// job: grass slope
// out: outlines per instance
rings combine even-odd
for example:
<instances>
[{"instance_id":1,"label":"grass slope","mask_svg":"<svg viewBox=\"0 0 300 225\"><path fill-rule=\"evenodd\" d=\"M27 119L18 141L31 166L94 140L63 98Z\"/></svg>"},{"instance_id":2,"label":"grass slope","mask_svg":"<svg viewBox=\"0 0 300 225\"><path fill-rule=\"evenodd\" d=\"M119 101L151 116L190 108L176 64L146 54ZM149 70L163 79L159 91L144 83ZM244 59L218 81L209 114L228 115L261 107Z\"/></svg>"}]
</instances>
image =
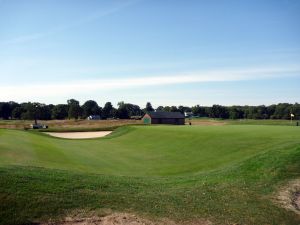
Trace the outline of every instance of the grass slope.
<instances>
[{"instance_id":1,"label":"grass slope","mask_svg":"<svg viewBox=\"0 0 300 225\"><path fill-rule=\"evenodd\" d=\"M170 217L180 221L196 217L207 218L218 224L300 224L300 218L293 213L280 208L271 200L278 188L289 180L300 177L300 131L298 127L268 126L180 127L170 126L151 126L149 127L123 127L108 138L89 140L66 140L49 137L38 133L10 130L0 130L0 224L23 224L62 216L75 209L91 210L108 208L121 211L132 211L145 214L149 216Z\"/></svg>"},{"instance_id":2,"label":"grass slope","mask_svg":"<svg viewBox=\"0 0 300 225\"><path fill-rule=\"evenodd\" d=\"M28 132L12 130L0 130L0 165L21 165L40 166L49 168L106 174L144 176L193 174L204 171L220 168L237 162L259 153L280 148L287 145L294 145L299 142L300 136L298 127L242 126L211 127L187 126L176 127L172 126L145 126L141 127L131 127L121 128L112 136L107 138L88 140L70 140L54 138L33 132Z\"/></svg>"}]
</instances>

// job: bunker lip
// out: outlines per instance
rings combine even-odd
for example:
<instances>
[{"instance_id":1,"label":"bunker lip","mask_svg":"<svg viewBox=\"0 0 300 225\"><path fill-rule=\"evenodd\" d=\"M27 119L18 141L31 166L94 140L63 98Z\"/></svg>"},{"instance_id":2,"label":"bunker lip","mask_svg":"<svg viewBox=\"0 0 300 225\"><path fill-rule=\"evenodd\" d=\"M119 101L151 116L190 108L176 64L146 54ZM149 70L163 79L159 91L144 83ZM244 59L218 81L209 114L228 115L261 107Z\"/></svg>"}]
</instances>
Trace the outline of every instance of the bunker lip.
<instances>
[{"instance_id":1,"label":"bunker lip","mask_svg":"<svg viewBox=\"0 0 300 225\"><path fill-rule=\"evenodd\" d=\"M89 132L43 132L51 136L60 138L69 139L87 139L103 137L108 135L113 131L93 131Z\"/></svg>"},{"instance_id":2,"label":"bunker lip","mask_svg":"<svg viewBox=\"0 0 300 225\"><path fill-rule=\"evenodd\" d=\"M62 221L56 221L44 223L38 223L41 225L179 225L179 224L169 219L151 220L137 216L137 215L126 213L114 213L112 214L100 217L99 216L83 217L77 217L79 216L71 217L67 217ZM180 225L213 225L210 221L202 219L201 219L193 221L181 222Z\"/></svg>"}]
</instances>

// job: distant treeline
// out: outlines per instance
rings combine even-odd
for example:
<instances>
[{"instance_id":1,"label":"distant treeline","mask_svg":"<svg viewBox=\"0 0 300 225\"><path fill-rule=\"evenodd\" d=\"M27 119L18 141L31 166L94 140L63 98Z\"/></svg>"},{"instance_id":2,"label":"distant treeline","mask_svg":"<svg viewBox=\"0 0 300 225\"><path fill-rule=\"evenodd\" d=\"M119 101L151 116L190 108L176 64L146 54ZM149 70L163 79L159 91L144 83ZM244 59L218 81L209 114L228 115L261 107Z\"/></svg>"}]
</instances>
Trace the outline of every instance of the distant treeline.
<instances>
[{"instance_id":1,"label":"distant treeline","mask_svg":"<svg viewBox=\"0 0 300 225\"><path fill-rule=\"evenodd\" d=\"M20 104L12 101L8 102L0 102L0 119L13 119L32 120L36 118L42 120L47 120L56 119L60 120L65 119L73 119L86 118L91 115L100 115L101 119L117 118L122 119L127 119L142 116L147 112L155 111L179 112L183 113L188 112L192 112L192 116L227 119L290 119L292 114L294 115L294 119L300 119L300 104L296 103L295 104L283 103L275 104L267 106L263 105L257 106L228 106L214 105L210 107L197 105L192 107L182 106L160 106L156 109L153 108L150 102L147 103L145 108L141 108L137 105L128 103L120 102L118 103L116 109L109 101L102 107L99 106L96 101L90 100L86 101L82 106L76 99L69 99L66 104L49 105L35 102L29 102Z\"/></svg>"}]
</instances>

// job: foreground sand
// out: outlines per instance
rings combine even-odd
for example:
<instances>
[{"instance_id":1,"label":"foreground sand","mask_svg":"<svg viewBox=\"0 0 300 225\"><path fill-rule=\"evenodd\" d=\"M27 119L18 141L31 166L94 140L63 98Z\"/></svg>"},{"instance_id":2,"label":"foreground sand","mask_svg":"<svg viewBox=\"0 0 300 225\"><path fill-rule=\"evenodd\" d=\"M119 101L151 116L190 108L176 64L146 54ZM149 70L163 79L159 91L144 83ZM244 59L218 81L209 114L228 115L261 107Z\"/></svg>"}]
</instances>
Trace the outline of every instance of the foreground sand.
<instances>
[{"instance_id":1,"label":"foreground sand","mask_svg":"<svg viewBox=\"0 0 300 225\"><path fill-rule=\"evenodd\" d=\"M94 138L103 137L111 133L113 131L96 131L94 132L44 132L47 134L51 136L62 138L71 139L85 139Z\"/></svg>"},{"instance_id":2,"label":"foreground sand","mask_svg":"<svg viewBox=\"0 0 300 225\"><path fill-rule=\"evenodd\" d=\"M153 221L143 218L137 216L132 214L124 213L113 213L113 214L101 217L94 216L85 218L76 218L68 217L63 220L64 221L57 222L53 222L43 223L40 225L212 225L211 221L205 220L197 220L185 222L183 222L179 224L167 219L163 219L158 221Z\"/></svg>"}]
</instances>

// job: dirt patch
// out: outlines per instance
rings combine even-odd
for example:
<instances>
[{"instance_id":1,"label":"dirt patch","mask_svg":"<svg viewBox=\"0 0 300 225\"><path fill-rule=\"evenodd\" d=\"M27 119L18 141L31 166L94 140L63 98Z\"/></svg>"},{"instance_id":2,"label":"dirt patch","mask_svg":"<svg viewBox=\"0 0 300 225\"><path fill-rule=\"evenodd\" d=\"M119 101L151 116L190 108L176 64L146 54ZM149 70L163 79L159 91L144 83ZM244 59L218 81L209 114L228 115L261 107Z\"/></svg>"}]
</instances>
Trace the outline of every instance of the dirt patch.
<instances>
[{"instance_id":1,"label":"dirt patch","mask_svg":"<svg viewBox=\"0 0 300 225\"><path fill-rule=\"evenodd\" d=\"M85 139L94 138L103 137L111 133L113 131L97 131L95 132L44 132L47 134L51 136L62 138L71 139Z\"/></svg>"},{"instance_id":2,"label":"dirt patch","mask_svg":"<svg viewBox=\"0 0 300 225\"><path fill-rule=\"evenodd\" d=\"M288 210L295 212L295 213L300 215L300 179L299 179L289 182L288 185L287 185L280 189L279 193L276 199L280 204L283 207Z\"/></svg>"},{"instance_id":3,"label":"dirt patch","mask_svg":"<svg viewBox=\"0 0 300 225\"><path fill-rule=\"evenodd\" d=\"M300 192L296 192L294 196L294 198L293 203L296 209L299 210L300 210Z\"/></svg>"},{"instance_id":4,"label":"dirt patch","mask_svg":"<svg viewBox=\"0 0 300 225\"><path fill-rule=\"evenodd\" d=\"M43 223L40 225L180 225L212 225L212 223L208 221L204 220L199 220L191 222L175 223L176 222L170 220L164 219L157 221L153 221L143 218L137 216L132 214L124 213L113 213L113 214L101 217L94 216L86 218L67 217L63 221L57 222L53 222Z\"/></svg>"}]
</instances>

